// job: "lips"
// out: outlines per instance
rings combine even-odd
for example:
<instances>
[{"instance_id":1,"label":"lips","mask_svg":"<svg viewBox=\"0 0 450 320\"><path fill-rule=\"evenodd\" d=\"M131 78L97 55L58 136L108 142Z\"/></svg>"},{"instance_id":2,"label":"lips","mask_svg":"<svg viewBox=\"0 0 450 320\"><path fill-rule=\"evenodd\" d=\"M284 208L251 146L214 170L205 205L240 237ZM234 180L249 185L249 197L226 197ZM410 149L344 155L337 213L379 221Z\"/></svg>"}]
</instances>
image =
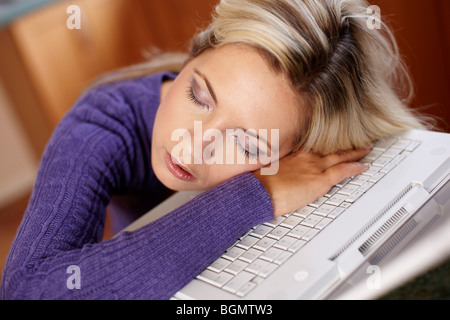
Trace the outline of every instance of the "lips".
<instances>
[{"instance_id":1,"label":"lips","mask_svg":"<svg viewBox=\"0 0 450 320\"><path fill-rule=\"evenodd\" d=\"M180 180L189 182L190 181L194 181L195 177L187 171L184 167L179 164L174 163L170 154L165 150L165 163L168 169L172 174L175 177Z\"/></svg>"}]
</instances>

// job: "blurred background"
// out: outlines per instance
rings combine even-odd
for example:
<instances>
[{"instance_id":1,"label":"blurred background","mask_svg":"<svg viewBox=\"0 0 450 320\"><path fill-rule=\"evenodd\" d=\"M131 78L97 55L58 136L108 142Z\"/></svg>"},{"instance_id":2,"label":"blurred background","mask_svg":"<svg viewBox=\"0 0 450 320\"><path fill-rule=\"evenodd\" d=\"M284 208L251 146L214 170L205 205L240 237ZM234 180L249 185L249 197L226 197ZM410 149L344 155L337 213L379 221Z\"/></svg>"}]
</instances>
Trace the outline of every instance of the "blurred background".
<instances>
[{"instance_id":1,"label":"blurred background","mask_svg":"<svg viewBox=\"0 0 450 320\"><path fill-rule=\"evenodd\" d=\"M209 23L216 0L0 0L0 274L3 268L8 251L28 202L41 155L55 126L91 81L99 76L121 67L144 61L148 52L155 48L173 51L184 51L188 48L189 40L196 31ZM444 18L450 13L450 0L373 0L381 9L382 18L390 24L396 35L401 51L411 71L415 86L416 96L411 107L436 119L437 130L450 133L450 20ZM80 29L69 29L67 23L73 13L67 10L70 5L77 5L81 10ZM444 271L450 278L448 267Z\"/></svg>"}]
</instances>

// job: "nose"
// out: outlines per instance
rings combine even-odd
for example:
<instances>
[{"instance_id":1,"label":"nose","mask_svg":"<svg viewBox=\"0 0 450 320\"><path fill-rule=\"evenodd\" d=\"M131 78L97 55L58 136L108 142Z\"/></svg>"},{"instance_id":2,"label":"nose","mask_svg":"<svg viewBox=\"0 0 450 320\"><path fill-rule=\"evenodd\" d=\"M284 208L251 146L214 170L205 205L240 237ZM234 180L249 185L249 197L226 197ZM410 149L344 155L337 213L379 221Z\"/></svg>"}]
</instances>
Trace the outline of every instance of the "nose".
<instances>
[{"instance_id":1,"label":"nose","mask_svg":"<svg viewBox=\"0 0 450 320\"><path fill-rule=\"evenodd\" d=\"M217 156L217 152L216 152L218 144L221 144L223 139L220 130L213 128L205 129L202 121L194 121L193 126L188 129L176 129L172 134L171 141L178 142L172 149L171 152L172 158L182 164L195 164L210 163L215 156Z\"/></svg>"},{"instance_id":2,"label":"nose","mask_svg":"<svg viewBox=\"0 0 450 320\"><path fill-rule=\"evenodd\" d=\"M184 165L192 163L192 153L193 155L192 149L191 134L189 130L180 128L173 131L171 137L171 142L178 142L171 150L167 150L170 152L172 159L175 163L179 163Z\"/></svg>"},{"instance_id":3,"label":"nose","mask_svg":"<svg viewBox=\"0 0 450 320\"><path fill-rule=\"evenodd\" d=\"M200 121L195 121L194 124L192 144L191 150L193 150L193 154L190 155L195 164L200 164L204 163L209 164L217 163L219 164L223 163L223 145L224 139L223 134L221 130L217 128L217 124L212 122L208 123Z\"/></svg>"},{"instance_id":4,"label":"nose","mask_svg":"<svg viewBox=\"0 0 450 320\"><path fill-rule=\"evenodd\" d=\"M200 121L194 121L193 126L190 130L186 130L183 135L183 154L182 158L184 163L203 164L223 163L223 146L224 138L221 130L217 128L215 124L211 123L207 123Z\"/></svg>"}]
</instances>

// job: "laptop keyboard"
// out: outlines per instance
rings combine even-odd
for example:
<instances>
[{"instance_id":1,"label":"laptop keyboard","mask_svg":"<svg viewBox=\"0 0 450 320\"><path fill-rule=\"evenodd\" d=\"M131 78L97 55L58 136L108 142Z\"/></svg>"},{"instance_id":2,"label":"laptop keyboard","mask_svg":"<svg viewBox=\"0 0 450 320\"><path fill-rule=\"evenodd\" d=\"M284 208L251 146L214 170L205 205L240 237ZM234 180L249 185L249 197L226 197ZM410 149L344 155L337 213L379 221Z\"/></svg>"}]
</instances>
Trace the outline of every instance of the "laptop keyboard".
<instances>
[{"instance_id":1,"label":"laptop keyboard","mask_svg":"<svg viewBox=\"0 0 450 320\"><path fill-rule=\"evenodd\" d=\"M222 289L243 298L247 294L298 251L342 214L373 186L392 170L418 147L420 143L416 141L392 138L388 138L378 142L367 156L360 161L372 163L370 169L363 174L343 180L335 186L324 196L307 206L263 224L253 228L244 235L219 258L200 274L197 279Z\"/></svg>"}]
</instances>

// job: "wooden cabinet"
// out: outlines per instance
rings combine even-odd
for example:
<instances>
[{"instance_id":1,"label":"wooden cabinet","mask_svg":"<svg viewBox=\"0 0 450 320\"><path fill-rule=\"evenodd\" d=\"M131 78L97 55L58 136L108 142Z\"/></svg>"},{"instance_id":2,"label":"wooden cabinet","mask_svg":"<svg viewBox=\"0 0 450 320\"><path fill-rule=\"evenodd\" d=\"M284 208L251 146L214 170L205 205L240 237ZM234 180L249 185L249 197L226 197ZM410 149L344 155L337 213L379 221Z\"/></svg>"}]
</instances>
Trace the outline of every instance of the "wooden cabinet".
<instances>
[{"instance_id":1,"label":"wooden cabinet","mask_svg":"<svg viewBox=\"0 0 450 320\"><path fill-rule=\"evenodd\" d=\"M446 0L373 0L380 8L383 19L391 25L397 39L402 54L411 71L415 88L415 97L412 107L421 112L435 117L438 127L445 132L450 132L450 21L447 16L450 12L450 1Z\"/></svg>"},{"instance_id":2,"label":"wooden cabinet","mask_svg":"<svg viewBox=\"0 0 450 320\"><path fill-rule=\"evenodd\" d=\"M145 53L155 47L165 50L184 50L189 40L201 24L208 21L215 1L205 0L74 0L56 2L18 19L0 30L0 76L8 94L20 119L37 156L40 156L52 131L61 118L73 104L89 83L98 76L118 68L140 62L145 59ZM81 10L80 29L69 29L66 22L71 16L66 9L71 5L77 5Z\"/></svg>"}]
</instances>

